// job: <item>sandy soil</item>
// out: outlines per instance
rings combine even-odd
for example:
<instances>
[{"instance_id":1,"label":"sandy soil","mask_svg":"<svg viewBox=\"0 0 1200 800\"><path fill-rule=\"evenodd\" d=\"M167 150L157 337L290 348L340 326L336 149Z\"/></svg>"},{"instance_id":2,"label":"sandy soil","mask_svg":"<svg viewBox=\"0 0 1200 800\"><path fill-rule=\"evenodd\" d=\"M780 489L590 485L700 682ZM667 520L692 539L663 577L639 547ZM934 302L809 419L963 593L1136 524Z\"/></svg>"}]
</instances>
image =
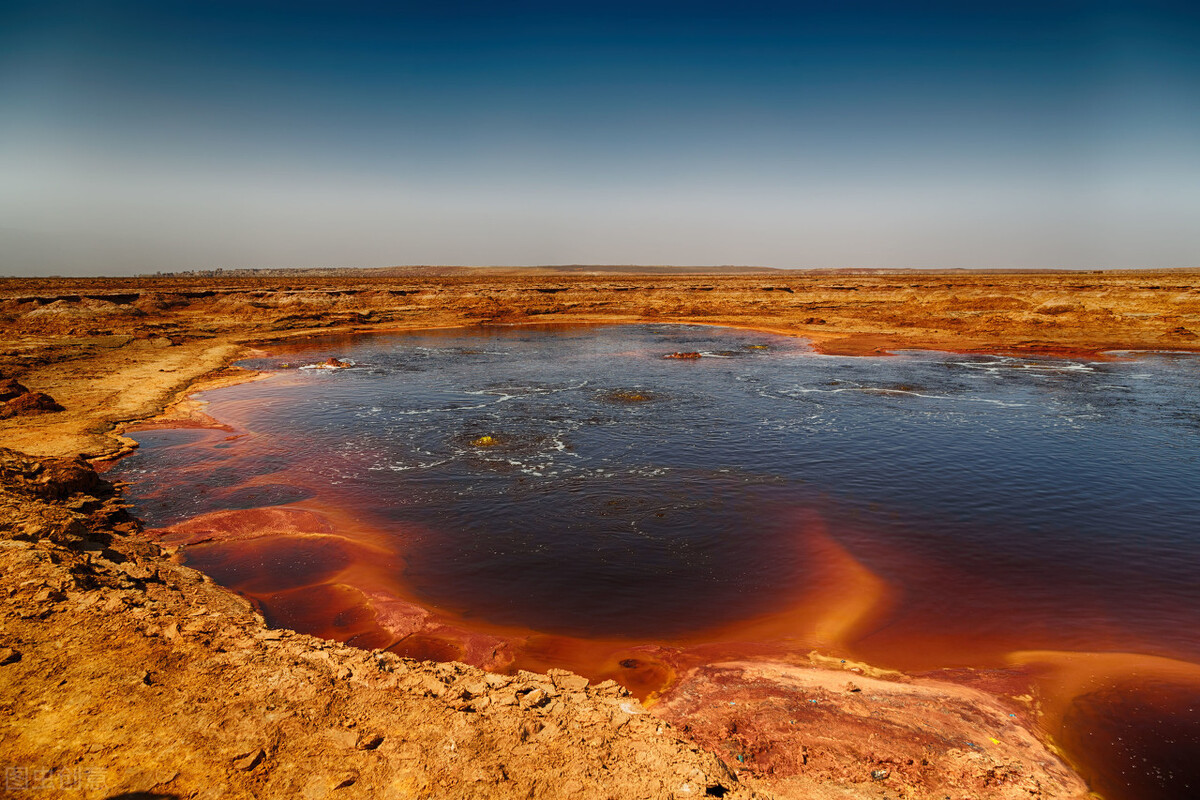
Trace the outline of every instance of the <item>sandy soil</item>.
<instances>
[{"instance_id":1,"label":"sandy soil","mask_svg":"<svg viewBox=\"0 0 1200 800\"><path fill-rule=\"evenodd\" d=\"M109 459L133 446L120 427L164 412L187 418L189 389L252 377L228 365L255 343L308 334L496 323L697 322L753 328L806 337L827 353L872 354L907 348L1062 353L1133 349L1200 349L1200 276L1198 272L681 275L462 272L452 276L421 275L113 280L0 281L0 375L0 444L13 450L0 456L0 558L6 596L0 628L0 748L14 777L101 798L128 791L189 796L610 797L770 796L803 798L1083 797L1086 787L1055 753L1040 703L998 680L944 681L875 673L866 665L734 661L690 666L650 710L613 685L592 686L571 674L501 676L463 665L408 661L266 627L247 603L172 560L121 507L119 496L76 458Z\"/></svg>"}]
</instances>

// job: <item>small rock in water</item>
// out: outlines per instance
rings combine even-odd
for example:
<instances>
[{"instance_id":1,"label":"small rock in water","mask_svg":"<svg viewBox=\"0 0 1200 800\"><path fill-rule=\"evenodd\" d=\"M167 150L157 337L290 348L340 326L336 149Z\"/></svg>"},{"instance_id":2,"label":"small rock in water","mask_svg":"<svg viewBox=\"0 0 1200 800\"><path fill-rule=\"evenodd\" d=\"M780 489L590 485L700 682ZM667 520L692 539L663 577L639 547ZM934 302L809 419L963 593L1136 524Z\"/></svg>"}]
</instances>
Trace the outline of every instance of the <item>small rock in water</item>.
<instances>
[{"instance_id":1,"label":"small rock in water","mask_svg":"<svg viewBox=\"0 0 1200 800\"><path fill-rule=\"evenodd\" d=\"M646 402L652 399L650 395L640 392L623 390L613 392L609 395L609 399L615 402L634 403Z\"/></svg>"}]
</instances>

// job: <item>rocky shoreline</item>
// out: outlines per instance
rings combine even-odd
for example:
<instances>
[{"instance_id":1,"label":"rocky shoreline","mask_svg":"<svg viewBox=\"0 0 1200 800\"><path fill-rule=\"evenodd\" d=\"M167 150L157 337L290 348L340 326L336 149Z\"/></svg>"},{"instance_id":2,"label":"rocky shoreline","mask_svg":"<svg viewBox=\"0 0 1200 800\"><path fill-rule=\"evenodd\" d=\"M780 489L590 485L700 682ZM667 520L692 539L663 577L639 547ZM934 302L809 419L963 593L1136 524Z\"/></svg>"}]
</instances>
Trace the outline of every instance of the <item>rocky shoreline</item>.
<instances>
[{"instance_id":1,"label":"rocky shoreline","mask_svg":"<svg viewBox=\"0 0 1200 800\"><path fill-rule=\"evenodd\" d=\"M0 735L11 789L79 790L82 796L110 796L141 792L174 797L320 797L339 789L342 796L559 797L757 796L739 783L722 762L652 717L626 691L612 682L596 686L566 671L496 675L461 664L421 663L267 627L249 604L138 536L141 524L128 515L115 490L80 459L32 459L5 449L0 452L0 493L4 522L0 542L0 567L6 577L0 673L5 724Z\"/></svg>"},{"instance_id":2,"label":"rocky shoreline","mask_svg":"<svg viewBox=\"0 0 1200 800\"><path fill-rule=\"evenodd\" d=\"M82 459L35 458L0 449L0 569L6 577L6 600L0 626L0 702L7 723L0 730L10 789L69 791L84 797L326 797L547 797L672 798L701 797L882 798L893 792L906 797L1084 797L1084 784L1025 727L1030 719L980 691L892 674L883 679L852 671L758 662L708 665L691 671L651 710L611 681L595 685L565 670L500 676L460 663L417 662L266 626L248 602L170 558L170 552L147 540L115 490ZM990 734L1005 737L993 746L964 745ZM944 716L936 727L927 726L932 706Z\"/></svg>"},{"instance_id":3,"label":"rocky shoreline","mask_svg":"<svg viewBox=\"0 0 1200 800\"><path fill-rule=\"evenodd\" d=\"M253 342L298 335L485 323L675 321L755 327L811 337L827 352L872 352L920 346L1043 352L1135 348L1197 349L1200 274L915 275L795 277L766 276L577 276L547 275L308 279L242 279L216 289L184 280L0 283L3 376L48 399L0 422L0 556L6 599L0 627L0 743L10 792L44 790L63 796L256 797L549 797L1062 798L1087 796L1084 784L1046 745L1035 706L964 686L897 675L866 675L829 664L714 663L691 671L654 708L645 708L614 683L593 686L571 673L496 675L466 665L411 661L268 627L247 602L172 559L169 550L147 540L113 488L85 460L111 458L134 445L114 432L121 423L147 419L170 407L186 417L186 394L204 383L246 379L228 365ZM795 710L811 704L821 711L802 718Z\"/></svg>"}]
</instances>

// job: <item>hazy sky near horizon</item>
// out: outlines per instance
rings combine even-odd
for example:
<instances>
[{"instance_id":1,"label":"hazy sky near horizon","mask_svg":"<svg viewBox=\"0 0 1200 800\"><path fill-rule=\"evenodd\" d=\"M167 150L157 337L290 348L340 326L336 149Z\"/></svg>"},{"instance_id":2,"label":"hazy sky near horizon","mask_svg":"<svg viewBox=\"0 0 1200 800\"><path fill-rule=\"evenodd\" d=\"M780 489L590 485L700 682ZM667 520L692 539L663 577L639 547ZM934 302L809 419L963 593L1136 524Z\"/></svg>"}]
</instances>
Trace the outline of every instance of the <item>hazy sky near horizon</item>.
<instances>
[{"instance_id":1,"label":"hazy sky near horizon","mask_svg":"<svg viewBox=\"0 0 1200 800\"><path fill-rule=\"evenodd\" d=\"M403 264L730 264L787 267L1200 267L1200 6L1193 2L677 2L358 3L183 0L89 2L0 0L0 275L111 274L237 267L377 266Z\"/></svg>"}]
</instances>

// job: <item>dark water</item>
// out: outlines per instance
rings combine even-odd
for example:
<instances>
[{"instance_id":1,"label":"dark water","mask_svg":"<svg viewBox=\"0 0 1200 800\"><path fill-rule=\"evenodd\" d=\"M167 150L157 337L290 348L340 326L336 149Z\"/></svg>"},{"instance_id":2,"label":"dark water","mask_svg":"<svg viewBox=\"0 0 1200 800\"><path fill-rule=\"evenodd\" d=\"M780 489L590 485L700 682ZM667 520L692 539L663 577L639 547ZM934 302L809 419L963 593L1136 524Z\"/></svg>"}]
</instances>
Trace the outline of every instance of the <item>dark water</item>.
<instances>
[{"instance_id":1,"label":"dark water","mask_svg":"<svg viewBox=\"0 0 1200 800\"><path fill-rule=\"evenodd\" d=\"M1196 798L1200 793L1200 699L1195 689L1152 681L1121 685L1081 696L1075 700L1065 720L1063 742L1067 749L1089 767L1091 786L1106 797L1134 800L1161 798Z\"/></svg>"},{"instance_id":2,"label":"dark water","mask_svg":"<svg viewBox=\"0 0 1200 800\"><path fill-rule=\"evenodd\" d=\"M1112 361L913 352L890 358L822 357L794 339L689 325L549 329L507 328L313 340L246 365L280 372L269 380L205 393L210 412L235 430L146 431L135 435L143 448L116 467L148 522L163 526L215 509L336 505L404 550L403 579L422 602L491 623L583 637L692 638L794 601L823 580L822 564L803 546L800 520L820 519L830 538L890 588L890 602L842 644L866 660L907 669L1003 665L1005 653L1020 650L1122 651L1200 662L1200 356L1147 352ZM307 575L346 555L272 553L255 575ZM204 565L219 579L238 587L247 567L217 558ZM331 355L355 362L345 370L294 369ZM663 359L674 351L702 351L701 359ZM1072 713L1095 716L1102 702L1090 702ZM1138 797L1182 797L1168 789Z\"/></svg>"}]
</instances>

